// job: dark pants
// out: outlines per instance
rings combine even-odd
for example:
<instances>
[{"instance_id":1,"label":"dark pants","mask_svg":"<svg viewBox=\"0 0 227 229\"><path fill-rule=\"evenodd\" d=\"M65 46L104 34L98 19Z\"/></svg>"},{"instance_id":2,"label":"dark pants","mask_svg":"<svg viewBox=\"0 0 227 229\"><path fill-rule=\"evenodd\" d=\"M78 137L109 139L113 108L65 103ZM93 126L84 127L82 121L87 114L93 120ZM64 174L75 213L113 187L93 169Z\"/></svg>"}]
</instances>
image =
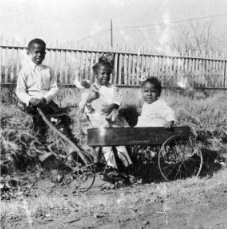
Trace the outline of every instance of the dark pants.
<instances>
[{"instance_id":1,"label":"dark pants","mask_svg":"<svg viewBox=\"0 0 227 229\"><path fill-rule=\"evenodd\" d=\"M66 114L60 114L62 113L62 109L58 107L58 105L52 101L50 103L44 106L40 107L39 107L48 119L51 121L51 117L55 118L54 119L53 124L56 127L64 134L69 138L72 138L73 136L70 128L71 120ZM33 122L33 129L36 134L38 139L41 144L46 144L46 140L48 128L47 124L44 122L41 116L38 112L36 106L27 106L29 107L25 107L25 112L32 116Z\"/></svg>"}]
</instances>

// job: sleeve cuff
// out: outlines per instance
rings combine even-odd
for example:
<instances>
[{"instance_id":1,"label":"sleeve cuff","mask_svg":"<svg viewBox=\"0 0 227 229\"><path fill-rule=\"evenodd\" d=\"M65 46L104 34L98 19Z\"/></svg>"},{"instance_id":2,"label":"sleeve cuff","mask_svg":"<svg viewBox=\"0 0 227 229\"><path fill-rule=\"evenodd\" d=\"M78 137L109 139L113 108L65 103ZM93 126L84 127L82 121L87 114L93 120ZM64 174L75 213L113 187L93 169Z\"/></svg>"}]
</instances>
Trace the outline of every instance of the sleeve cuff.
<instances>
[{"instance_id":1,"label":"sleeve cuff","mask_svg":"<svg viewBox=\"0 0 227 229\"><path fill-rule=\"evenodd\" d=\"M169 114L166 118L167 121L172 121L176 122L176 119L175 114Z\"/></svg>"},{"instance_id":2,"label":"sleeve cuff","mask_svg":"<svg viewBox=\"0 0 227 229\"><path fill-rule=\"evenodd\" d=\"M46 100L48 104L52 99L51 96L47 95L45 95L44 97Z\"/></svg>"},{"instance_id":3,"label":"sleeve cuff","mask_svg":"<svg viewBox=\"0 0 227 229\"><path fill-rule=\"evenodd\" d=\"M29 98L27 98L25 102L26 106L29 106L29 103L31 99L31 97Z\"/></svg>"}]
</instances>

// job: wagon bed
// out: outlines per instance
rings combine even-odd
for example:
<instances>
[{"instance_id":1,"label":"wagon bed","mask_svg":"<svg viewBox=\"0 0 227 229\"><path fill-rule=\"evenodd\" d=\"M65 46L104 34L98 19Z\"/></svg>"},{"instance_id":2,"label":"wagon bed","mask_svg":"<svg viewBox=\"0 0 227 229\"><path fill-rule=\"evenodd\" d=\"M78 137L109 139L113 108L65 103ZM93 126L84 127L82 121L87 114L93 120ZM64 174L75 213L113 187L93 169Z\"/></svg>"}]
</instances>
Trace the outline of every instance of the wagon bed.
<instances>
[{"instance_id":1,"label":"wagon bed","mask_svg":"<svg viewBox=\"0 0 227 229\"><path fill-rule=\"evenodd\" d=\"M173 136L179 136L181 140L187 140L189 136L189 127L185 126L180 127L175 127L170 130L168 130L163 127L139 127L133 128L129 127L119 128L96 128L88 129L87 134L87 144L90 146L114 146L125 145L123 146L132 145L161 145L168 139Z\"/></svg>"},{"instance_id":2,"label":"wagon bed","mask_svg":"<svg viewBox=\"0 0 227 229\"><path fill-rule=\"evenodd\" d=\"M119 128L96 128L88 129L87 134L87 144L92 147L101 146L99 147L111 146L115 149L115 146L132 146L134 155L138 156L143 158L142 163L151 163L152 165L156 162L162 175L165 180L173 180L181 178L185 178L191 176L198 176L201 170L203 161L202 155L199 147L194 139L190 137L189 127L185 126L175 127L168 130L163 127L139 127L133 128L129 127Z\"/></svg>"}]
</instances>

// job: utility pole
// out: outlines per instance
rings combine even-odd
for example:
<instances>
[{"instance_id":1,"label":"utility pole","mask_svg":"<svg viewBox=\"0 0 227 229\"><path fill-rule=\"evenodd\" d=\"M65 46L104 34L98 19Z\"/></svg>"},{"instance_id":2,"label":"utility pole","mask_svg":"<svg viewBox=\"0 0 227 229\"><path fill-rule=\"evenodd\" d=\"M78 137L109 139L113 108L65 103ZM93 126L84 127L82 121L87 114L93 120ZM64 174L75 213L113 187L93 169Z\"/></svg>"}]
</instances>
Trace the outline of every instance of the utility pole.
<instances>
[{"instance_id":1,"label":"utility pole","mask_svg":"<svg viewBox=\"0 0 227 229\"><path fill-rule=\"evenodd\" d=\"M113 33L112 22L112 18L110 21L110 40L111 48L113 48Z\"/></svg>"}]
</instances>

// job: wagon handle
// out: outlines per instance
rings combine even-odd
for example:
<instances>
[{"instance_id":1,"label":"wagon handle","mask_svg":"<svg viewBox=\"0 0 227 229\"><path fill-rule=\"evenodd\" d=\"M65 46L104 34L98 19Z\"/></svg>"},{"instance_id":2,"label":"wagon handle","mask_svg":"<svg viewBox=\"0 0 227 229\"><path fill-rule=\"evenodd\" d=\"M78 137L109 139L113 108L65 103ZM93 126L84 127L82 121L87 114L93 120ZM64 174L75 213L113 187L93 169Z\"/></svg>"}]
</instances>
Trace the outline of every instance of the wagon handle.
<instances>
[{"instance_id":1,"label":"wagon handle","mask_svg":"<svg viewBox=\"0 0 227 229\"><path fill-rule=\"evenodd\" d=\"M74 150L78 153L81 158L82 158L86 165L88 164L88 161L84 155L84 151L81 149L68 138L63 134L54 126L51 123L46 117L45 115L40 108L37 108L38 112L41 116L44 122L58 135L65 141L68 142L68 143L73 149Z\"/></svg>"}]
</instances>

